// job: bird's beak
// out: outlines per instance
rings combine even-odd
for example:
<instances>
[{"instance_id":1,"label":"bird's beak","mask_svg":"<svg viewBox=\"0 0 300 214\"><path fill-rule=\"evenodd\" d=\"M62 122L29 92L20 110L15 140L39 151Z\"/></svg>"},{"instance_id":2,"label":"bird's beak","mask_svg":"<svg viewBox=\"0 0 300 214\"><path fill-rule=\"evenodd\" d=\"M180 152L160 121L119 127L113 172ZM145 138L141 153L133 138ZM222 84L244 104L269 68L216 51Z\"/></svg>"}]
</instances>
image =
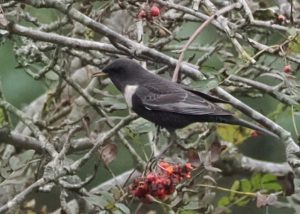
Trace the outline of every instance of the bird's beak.
<instances>
[{"instance_id":1,"label":"bird's beak","mask_svg":"<svg viewBox=\"0 0 300 214\"><path fill-rule=\"evenodd\" d=\"M92 77L105 77L108 75L102 71L99 72L97 72L93 74L92 73Z\"/></svg>"}]
</instances>

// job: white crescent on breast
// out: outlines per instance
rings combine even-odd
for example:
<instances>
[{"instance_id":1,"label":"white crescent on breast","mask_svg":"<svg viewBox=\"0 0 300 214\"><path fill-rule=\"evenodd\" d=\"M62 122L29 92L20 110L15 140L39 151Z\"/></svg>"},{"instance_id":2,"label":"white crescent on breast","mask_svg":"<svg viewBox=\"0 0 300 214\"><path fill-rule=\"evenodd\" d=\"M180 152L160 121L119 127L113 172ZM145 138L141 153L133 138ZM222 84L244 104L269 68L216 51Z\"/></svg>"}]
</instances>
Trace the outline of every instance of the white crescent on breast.
<instances>
[{"instance_id":1,"label":"white crescent on breast","mask_svg":"<svg viewBox=\"0 0 300 214\"><path fill-rule=\"evenodd\" d=\"M136 91L138 87L137 85L126 85L124 92L124 97L127 104L129 108L132 108L132 97L133 95Z\"/></svg>"}]
</instances>

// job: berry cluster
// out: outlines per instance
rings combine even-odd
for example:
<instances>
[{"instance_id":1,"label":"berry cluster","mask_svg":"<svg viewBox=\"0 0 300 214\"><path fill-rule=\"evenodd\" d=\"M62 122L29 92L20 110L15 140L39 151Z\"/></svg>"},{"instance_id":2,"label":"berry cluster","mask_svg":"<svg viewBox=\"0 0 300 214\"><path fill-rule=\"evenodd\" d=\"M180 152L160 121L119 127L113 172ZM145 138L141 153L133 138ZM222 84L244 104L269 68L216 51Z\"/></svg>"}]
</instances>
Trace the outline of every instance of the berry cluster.
<instances>
[{"instance_id":1,"label":"berry cluster","mask_svg":"<svg viewBox=\"0 0 300 214\"><path fill-rule=\"evenodd\" d=\"M132 195L141 199L146 202L152 202L152 197L162 200L166 198L166 196L171 195L175 191L176 185L185 179L191 178L191 172L193 169L192 165L189 163L182 165L176 164L172 164L167 162L161 161L155 171L156 172L151 172L146 175L135 180L132 185L131 188Z\"/></svg>"},{"instance_id":2,"label":"berry cluster","mask_svg":"<svg viewBox=\"0 0 300 214\"><path fill-rule=\"evenodd\" d=\"M138 16L140 18L145 18L151 20L155 17L156 17L160 15L160 8L154 5L150 8L144 8L139 11Z\"/></svg>"}]
</instances>

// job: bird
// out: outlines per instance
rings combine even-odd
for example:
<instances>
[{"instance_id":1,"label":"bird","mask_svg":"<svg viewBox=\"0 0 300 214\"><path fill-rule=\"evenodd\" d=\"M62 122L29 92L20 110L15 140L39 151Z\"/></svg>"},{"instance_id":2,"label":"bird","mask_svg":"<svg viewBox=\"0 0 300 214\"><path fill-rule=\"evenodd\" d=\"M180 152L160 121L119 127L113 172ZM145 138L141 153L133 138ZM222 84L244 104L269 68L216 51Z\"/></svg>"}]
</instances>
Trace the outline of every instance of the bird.
<instances>
[{"instance_id":1,"label":"bird","mask_svg":"<svg viewBox=\"0 0 300 214\"><path fill-rule=\"evenodd\" d=\"M160 127L166 128L170 132L196 122L210 122L237 125L249 128L263 134L272 136L278 138L275 134L259 126L242 119L235 117L233 113L221 107L216 103L227 103L227 102L212 95L185 87L178 83L173 82L150 72L134 61L127 58L118 58L103 68L101 72L97 72L92 76L97 77L107 75L118 90L122 93L129 108L139 116L155 124Z\"/></svg>"}]
</instances>

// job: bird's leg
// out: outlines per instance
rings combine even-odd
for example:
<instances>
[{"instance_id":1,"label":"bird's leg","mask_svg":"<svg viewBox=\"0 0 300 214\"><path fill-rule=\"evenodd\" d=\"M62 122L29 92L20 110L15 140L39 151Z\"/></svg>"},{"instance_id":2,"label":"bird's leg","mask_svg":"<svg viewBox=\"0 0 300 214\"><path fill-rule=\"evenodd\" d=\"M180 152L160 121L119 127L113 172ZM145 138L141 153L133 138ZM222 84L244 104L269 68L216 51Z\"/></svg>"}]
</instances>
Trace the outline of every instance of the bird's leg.
<instances>
[{"instance_id":1,"label":"bird's leg","mask_svg":"<svg viewBox=\"0 0 300 214\"><path fill-rule=\"evenodd\" d=\"M148 134L150 142L152 152L151 156L152 157L150 158L155 157L160 153L158 148L157 146L158 140L159 142L160 126L156 126L156 131L151 132Z\"/></svg>"},{"instance_id":2,"label":"bird's leg","mask_svg":"<svg viewBox=\"0 0 300 214\"><path fill-rule=\"evenodd\" d=\"M157 144L159 140L160 130L161 132L161 127L160 126L156 126L156 131L154 136L153 134L153 138L152 141L156 144Z\"/></svg>"}]
</instances>

